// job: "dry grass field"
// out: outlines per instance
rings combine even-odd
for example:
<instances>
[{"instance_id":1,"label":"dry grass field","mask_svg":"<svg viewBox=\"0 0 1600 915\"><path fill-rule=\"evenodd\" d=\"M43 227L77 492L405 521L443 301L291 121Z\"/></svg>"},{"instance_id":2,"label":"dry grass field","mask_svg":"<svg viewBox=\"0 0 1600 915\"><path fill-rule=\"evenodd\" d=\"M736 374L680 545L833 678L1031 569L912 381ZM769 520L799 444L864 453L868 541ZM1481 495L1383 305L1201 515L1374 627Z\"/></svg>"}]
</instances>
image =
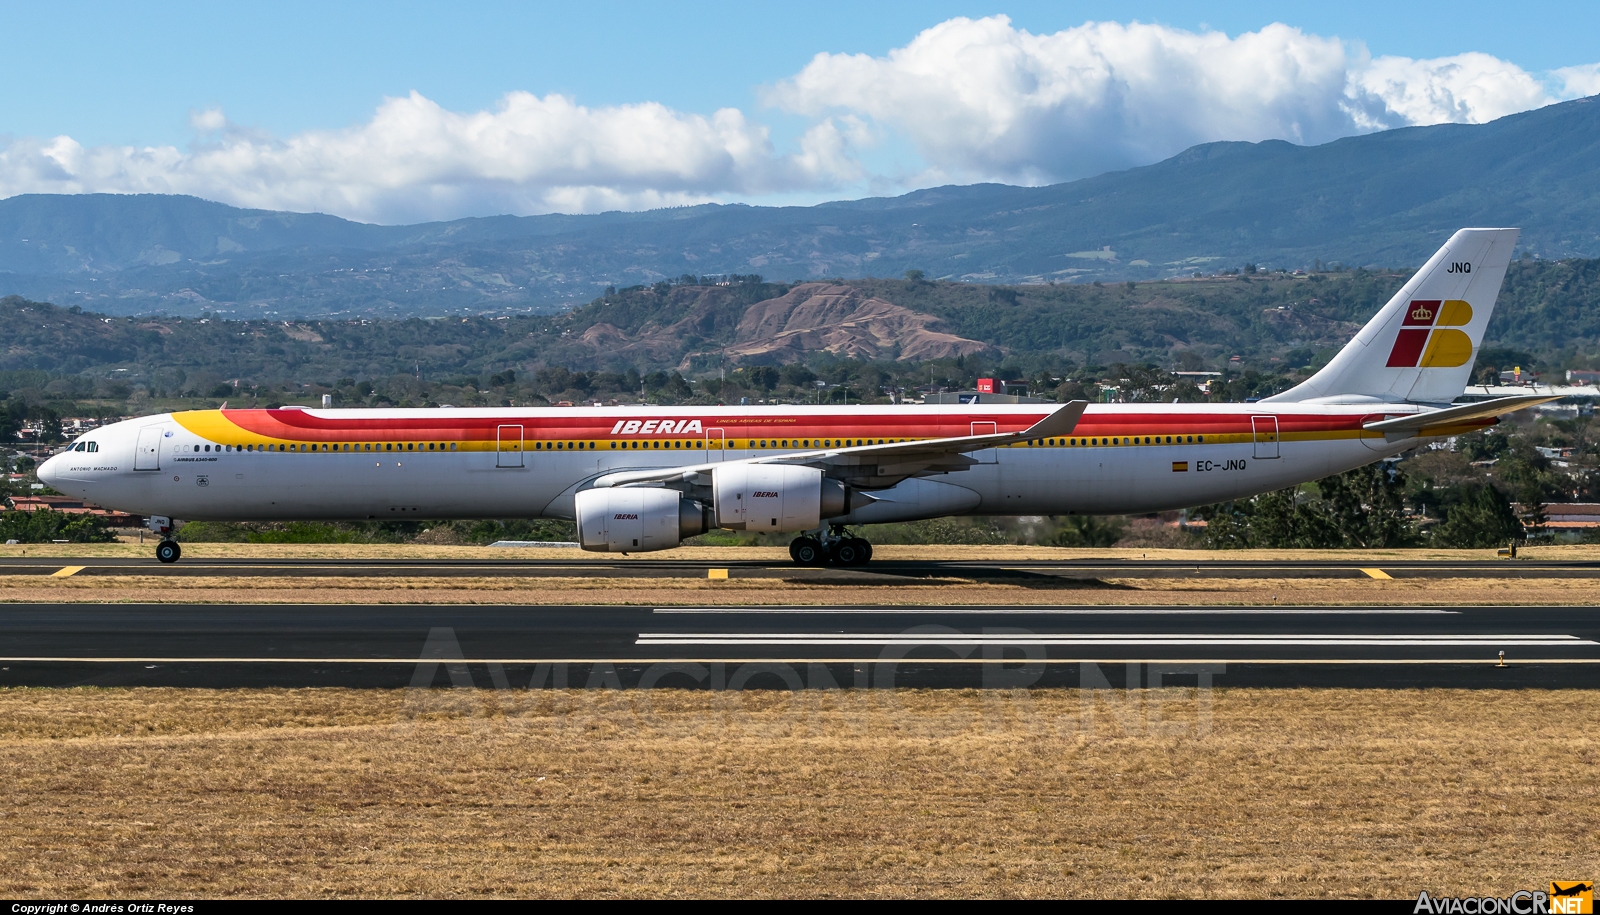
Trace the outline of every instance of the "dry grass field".
<instances>
[{"instance_id":1,"label":"dry grass field","mask_svg":"<svg viewBox=\"0 0 1600 915\"><path fill-rule=\"evenodd\" d=\"M300 578L119 576L54 578L44 575L0 576L0 604L21 602L386 603L691 606L706 605L820 605L881 606L904 605L1319 605L1594 605L1600 602L1600 583L1593 579L1274 579L1168 578L1040 581L1027 584L983 582L945 576L880 584L831 584L779 579L517 577L316 577Z\"/></svg>"},{"instance_id":2,"label":"dry grass field","mask_svg":"<svg viewBox=\"0 0 1600 915\"><path fill-rule=\"evenodd\" d=\"M427 603L689 605L712 601L743 604L837 604L843 594L855 605L1093 605L1381 604L1460 605L1512 603L1582 605L1600 604L1600 590L1588 579L1254 579L1117 577L1094 581L980 582L949 571L934 577L836 585L795 579L741 578L737 567L728 581L695 577L635 579L585 576L582 565L599 560L649 563L661 559L766 562L779 569L789 568L786 550L763 548L689 548L626 557L587 553L578 550L374 545L273 545L204 543L185 546L185 559L238 558L290 561L298 559L385 560L553 560L572 564L571 577L364 577L94 576L0 575L0 602ZM1488 551L1392 550L1356 554L1346 551L1280 551L1078 550L1038 547L886 546L874 551L880 560L1090 560L1169 559L1202 565L1221 559L1282 560L1332 559L1374 565L1401 560L1473 561L1492 557ZM0 547L0 554L87 562L108 557L148 557L149 546L52 544ZM1521 554L1527 560L1600 560L1600 545L1530 547Z\"/></svg>"},{"instance_id":3,"label":"dry grass field","mask_svg":"<svg viewBox=\"0 0 1600 915\"><path fill-rule=\"evenodd\" d=\"M1 794L0 892L14 897L425 896L1405 897L1507 892L1599 874L1600 695L1588 692L1484 691L1217 691L1203 707L1195 691L1101 692L1086 708L1080 693L829 693L12 690L0 691L0 759L8 776Z\"/></svg>"},{"instance_id":4,"label":"dry grass field","mask_svg":"<svg viewBox=\"0 0 1600 915\"><path fill-rule=\"evenodd\" d=\"M698 692L75 689L0 689L0 830L0 895L40 897L660 896L995 897L1406 897L1510 892L1599 874L1600 692L1311 690L943 692L935 691ZM1591 579L1158 579L993 583L953 574L881 585L808 583L798 579L606 578L584 576L579 551L430 547L192 544L185 558L557 559L578 565L567 578L0 576L0 601L726 605L795 604L1598 604ZM1221 553L961 547L881 547L882 559L1309 559L1317 553ZM149 545L0 547L0 554L72 559L147 554ZM784 562L784 550L700 548L660 557ZM1360 556L1363 564L1415 558L1483 559L1481 552L1391 551ZM1528 549L1530 559L1600 559L1600 546Z\"/></svg>"}]
</instances>

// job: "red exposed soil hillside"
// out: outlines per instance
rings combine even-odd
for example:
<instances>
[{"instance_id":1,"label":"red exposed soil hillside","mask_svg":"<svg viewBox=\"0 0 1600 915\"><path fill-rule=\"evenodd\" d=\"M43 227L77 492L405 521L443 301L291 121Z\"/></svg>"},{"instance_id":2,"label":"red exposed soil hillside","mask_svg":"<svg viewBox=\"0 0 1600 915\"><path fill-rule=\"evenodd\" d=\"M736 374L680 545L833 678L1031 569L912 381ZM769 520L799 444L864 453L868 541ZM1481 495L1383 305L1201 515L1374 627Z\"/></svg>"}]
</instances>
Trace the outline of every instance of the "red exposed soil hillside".
<instances>
[{"instance_id":1,"label":"red exposed soil hillside","mask_svg":"<svg viewBox=\"0 0 1600 915\"><path fill-rule=\"evenodd\" d=\"M784 296L751 305L739 323L734 344L728 348L728 353L750 361L796 362L810 352L825 351L847 357L870 359L931 359L971 354L990 349L986 344L939 331L940 319L865 294L852 286L810 282L796 287Z\"/></svg>"}]
</instances>

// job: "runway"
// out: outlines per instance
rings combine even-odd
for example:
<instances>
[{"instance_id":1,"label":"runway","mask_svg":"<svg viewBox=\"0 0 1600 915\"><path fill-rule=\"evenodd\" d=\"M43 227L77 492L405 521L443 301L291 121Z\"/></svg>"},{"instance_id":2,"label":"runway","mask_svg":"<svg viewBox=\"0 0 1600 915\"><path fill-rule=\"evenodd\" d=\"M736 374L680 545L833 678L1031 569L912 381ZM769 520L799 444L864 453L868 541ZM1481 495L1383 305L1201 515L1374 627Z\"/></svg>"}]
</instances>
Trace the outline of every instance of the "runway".
<instances>
[{"instance_id":1,"label":"runway","mask_svg":"<svg viewBox=\"0 0 1600 915\"><path fill-rule=\"evenodd\" d=\"M1197 562L1172 560L1042 560L874 561L863 568L807 567L768 560L691 560L650 558L431 560L259 559L185 559L173 564L161 564L150 558L0 558L0 576L115 576L290 578L304 577L433 578L476 577L705 578L712 569L726 570L728 577L864 584L896 584L911 579L955 578L978 581L1023 583L1116 578L1415 578L1430 579L1447 578L1600 578L1600 561L1462 560L1389 560L1361 558L1299 561L1212 559Z\"/></svg>"},{"instance_id":2,"label":"runway","mask_svg":"<svg viewBox=\"0 0 1600 915\"><path fill-rule=\"evenodd\" d=\"M445 686L784 689L828 687L1046 687L1152 685L1545 688L1600 687L1600 611L1593 608L1248 607L1222 608L1153 607L659 608L584 606L62 604L0 604L0 686L376 687Z\"/></svg>"}]
</instances>

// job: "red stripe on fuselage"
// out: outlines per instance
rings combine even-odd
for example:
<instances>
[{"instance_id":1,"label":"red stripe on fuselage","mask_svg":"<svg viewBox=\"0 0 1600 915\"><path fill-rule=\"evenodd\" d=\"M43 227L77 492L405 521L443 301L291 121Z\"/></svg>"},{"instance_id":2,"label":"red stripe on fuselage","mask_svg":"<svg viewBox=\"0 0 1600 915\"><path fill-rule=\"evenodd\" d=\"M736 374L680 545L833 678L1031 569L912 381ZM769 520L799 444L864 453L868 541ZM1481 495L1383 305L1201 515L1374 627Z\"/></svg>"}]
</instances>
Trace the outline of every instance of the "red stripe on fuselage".
<instances>
[{"instance_id":1,"label":"red stripe on fuselage","mask_svg":"<svg viewBox=\"0 0 1600 915\"><path fill-rule=\"evenodd\" d=\"M225 410L222 415L241 428L266 437L310 442L391 441L495 441L500 426L521 425L528 440L676 437L699 433L612 433L619 420L698 419L705 433L720 431L726 439L879 439L956 437L986 431L1021 432L1048 415L1048 411L1025 414L986 413L940 414L910 412L767 415L701 413L679 408L652 413L631 412L606 416L563 416L553 413L474 417L445 412L415 417L320 417L303 410ZM1071 434L1075 438L1167 434L1240 434L1253 432L1252 416L1277 416L1279 434L1348 432L1390 414L1330 414L1162 411L1117 412L1098 410L1086 413Z\"/></svg>"}]
</instances>

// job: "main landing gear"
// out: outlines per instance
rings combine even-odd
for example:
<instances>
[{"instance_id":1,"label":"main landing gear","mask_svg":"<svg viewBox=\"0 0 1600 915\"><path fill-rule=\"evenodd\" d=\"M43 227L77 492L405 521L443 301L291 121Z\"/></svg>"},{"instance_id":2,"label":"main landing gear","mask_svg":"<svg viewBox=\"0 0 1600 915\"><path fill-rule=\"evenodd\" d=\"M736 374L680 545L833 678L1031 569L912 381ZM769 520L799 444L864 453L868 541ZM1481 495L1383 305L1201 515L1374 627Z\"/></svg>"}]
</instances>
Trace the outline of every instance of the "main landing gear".
<instances>
[{"instance_id":1,"label":"main landing gear","mask_svg":"<svg viewBox=\"0 0 1600 915\"><path fill-rule=\"evenodd\" d=\"M873 548L867 540L857 537L847 536L843 528L837 528L819 536L806 535L796 538L790 545L791 558L798 564L804 566L821 566L829 563L842 566L864 566L871 558Z\"/></svg>"}]
</instances>

